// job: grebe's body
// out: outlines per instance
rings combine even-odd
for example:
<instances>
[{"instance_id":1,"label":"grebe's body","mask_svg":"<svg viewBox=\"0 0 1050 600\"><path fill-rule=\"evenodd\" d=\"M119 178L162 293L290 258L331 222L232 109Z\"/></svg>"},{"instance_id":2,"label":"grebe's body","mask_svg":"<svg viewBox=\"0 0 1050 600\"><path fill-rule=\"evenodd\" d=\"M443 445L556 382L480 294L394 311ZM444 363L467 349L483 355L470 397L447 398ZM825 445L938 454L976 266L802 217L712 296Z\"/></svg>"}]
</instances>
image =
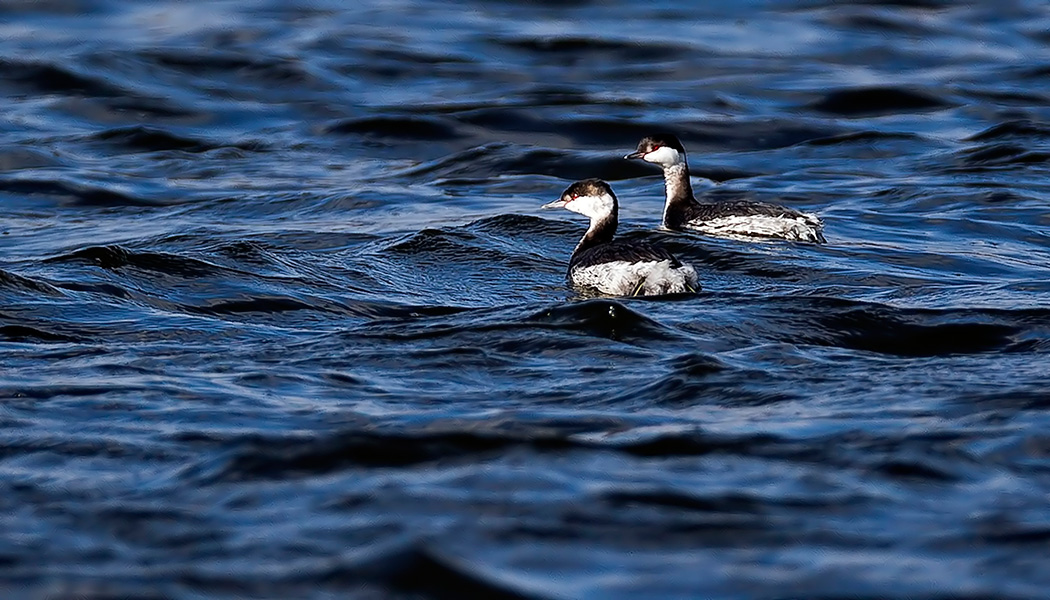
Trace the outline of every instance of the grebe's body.
<instances>
[{"instance_id":1,"label":"grebe's body","mask_svg":"<svg viewBox=\"0 0 1050 600\"><path fill-rule=\"evenodd\" d=\"M639 143L636 151L627 155L626 159L639 159L661 166L664 172L666 197L662 222L664 228L677 231L690 230L726 237L761 237L820 243L826 242L822 232L823 222L816 216L775 204L746 200L738 200L719 202L699 202L693 195L685 150L677 137L671 134L659 134L643 138Z\"/></svg>"},{"instance_id":2,"label":"grebe's body","mask_svg":"<svg viewBox=\"0 0 1050 600\"><path fill-rule=\"evenodd\" d=\"M574 250L569 262L568 277L574 286L598 291L603 294L616 296L657 295L696 292L699 288L696 272L691 266L682 263L666 250L649 244L614 241L618 220L618 202L609 185L599 179L588 179L571 184L556 201L546 204L543 208L565 208L590 218L590 226Z\"/></svg>"}]
</instances>

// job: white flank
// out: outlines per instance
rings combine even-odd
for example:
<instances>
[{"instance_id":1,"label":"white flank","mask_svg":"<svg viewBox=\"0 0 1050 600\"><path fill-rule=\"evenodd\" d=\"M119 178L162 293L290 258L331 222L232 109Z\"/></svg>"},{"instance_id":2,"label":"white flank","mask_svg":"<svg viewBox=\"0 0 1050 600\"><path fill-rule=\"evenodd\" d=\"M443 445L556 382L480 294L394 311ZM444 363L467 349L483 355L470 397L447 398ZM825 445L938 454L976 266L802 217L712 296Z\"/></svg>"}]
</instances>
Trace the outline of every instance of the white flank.
<instances>
[{"instance_id":1,"label":"white flank","mask_svg":"<svg viewBox=\"0 0 1050 600\"><path fill-rule=\"evenodd\" d=\"M671 261L662 261L638 262L616 261L574 269L571 274L572 284L582 287L593 288L604 294L615 296L646 295L658 295L694 292L700 290L696 273L692 266L683 264L676 268L671 266Z\"/></svg>"},{"instance_id":2,"label":"white flank","mask_svg":"<svg viewBox=\"0 0 1050 600\"><path fill-rule=\"evenodd\" d=\"M724 217L703 221L695 221L688 223L688 228L714 235L733 238L770 237L798 241L819 242L822 223L815 215L805 214L800 217L757 215L745 215Z\"/></svg>"}]
</instances>

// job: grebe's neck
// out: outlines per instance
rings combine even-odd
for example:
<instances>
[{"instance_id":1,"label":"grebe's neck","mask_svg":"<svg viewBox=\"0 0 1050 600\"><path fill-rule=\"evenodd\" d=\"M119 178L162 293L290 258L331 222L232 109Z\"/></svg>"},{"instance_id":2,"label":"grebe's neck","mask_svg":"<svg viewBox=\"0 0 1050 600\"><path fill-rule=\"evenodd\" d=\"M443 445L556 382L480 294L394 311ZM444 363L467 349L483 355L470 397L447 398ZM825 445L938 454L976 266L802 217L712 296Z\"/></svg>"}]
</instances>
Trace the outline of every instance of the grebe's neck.
<instances>
[{"instance_id":1,"label":"grebe's neck","mask_svg":"<svg viewBox=\"0 0 1050 600\"><path fill-rule=\"evenodd\" d=\"M612 241L616 233L618 221L618 208L614 206L611 212L601 215L591 217L589 228L575 248L570 260L570 264L584 251L595 246L608 243Z\"/></svg>"},{"instance_id":2,"label":"grebe's neck","mask_svg":"<svg viewBox=\"0 0 1050 600\"><path fill-rule=\"evenodd\" d=\"M687 163L683 161L664 168L665 187L666 195L663 218L663 225L670 228L673 224L669 223L669 215L682 212L679 209L696 203L690 181L690 176Z\"/></svg>"}]
</instances>

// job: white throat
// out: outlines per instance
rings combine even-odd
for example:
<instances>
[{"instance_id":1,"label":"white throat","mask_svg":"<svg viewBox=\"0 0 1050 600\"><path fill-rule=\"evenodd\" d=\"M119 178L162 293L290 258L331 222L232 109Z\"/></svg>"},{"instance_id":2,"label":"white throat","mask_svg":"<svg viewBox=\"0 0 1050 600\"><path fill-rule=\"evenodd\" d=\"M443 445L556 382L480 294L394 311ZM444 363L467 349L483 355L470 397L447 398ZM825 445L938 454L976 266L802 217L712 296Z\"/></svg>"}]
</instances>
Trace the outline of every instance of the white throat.
<instances>
[{"instance_id":1,"label":"white throat","mask_svg":"<svg viewBox=\"0 0 1050 600\"><path fill-rule=\"evenodd\" d=\"M685 162L664 168L665 200L663 215L663 223L666 228L669 222L668 214L673 204L677 206L684 202L693 203L693 193L689 177L689 171Z\"/></svg>"},{"instance_id":2,"label":"white throat","mask_svg":"<svg viewBox=\"0 0 1050 600\"><path fill-rule=\"evenodd\" d=\"M664 173L666 197L669 199L678 197L684 194L691 195L691 189L686 189L689 182L689 174L687 166L683 163L664 168Z\"/></svg>"}]
</instances>

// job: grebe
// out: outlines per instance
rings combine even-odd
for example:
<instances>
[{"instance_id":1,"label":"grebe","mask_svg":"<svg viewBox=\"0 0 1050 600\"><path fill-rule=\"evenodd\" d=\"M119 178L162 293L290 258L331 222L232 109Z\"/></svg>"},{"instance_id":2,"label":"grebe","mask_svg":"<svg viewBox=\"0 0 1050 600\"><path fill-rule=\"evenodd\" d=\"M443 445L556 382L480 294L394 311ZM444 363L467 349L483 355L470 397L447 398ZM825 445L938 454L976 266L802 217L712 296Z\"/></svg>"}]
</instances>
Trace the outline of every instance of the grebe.
<instances>
[{"instance_id":1,"label":"grebe","mask_svg":"<svg viewBox=\"0 0 1050 600\"><path fill-rule=\"evenodd\" d=\"M618 202L610 186L604 180L588 179L575 182L566 189L558 200L547 204L542 208L564 208L590 218L590 226L574 250L569 262L568 277L574 286L596 290L602 294L620 296L658 295L680 293L694 293L700 288L694 267L682 263L666 250L643 243L613 241L618 222Z\"/></svg>"},{"instance_id":2,"label":"grebe","mask_svg":"<svg viewBox=\"0 0 1050 600\"><path fill-rule=\"evenodd\" d=\"M672 230L692 230L714 235L730 237L762 237L821 243L827 242L822 233L823 223L817 216L775 204L745 200L736 200L717 202L700 202L695 199L690 182L690 176L684 147L675 135L665 133L644 137L639 143L636 151L625 156L626 159L639 159L661 166L664 172L666 196L662 222L663 227Z\"/></svg>"}]
</instances>

